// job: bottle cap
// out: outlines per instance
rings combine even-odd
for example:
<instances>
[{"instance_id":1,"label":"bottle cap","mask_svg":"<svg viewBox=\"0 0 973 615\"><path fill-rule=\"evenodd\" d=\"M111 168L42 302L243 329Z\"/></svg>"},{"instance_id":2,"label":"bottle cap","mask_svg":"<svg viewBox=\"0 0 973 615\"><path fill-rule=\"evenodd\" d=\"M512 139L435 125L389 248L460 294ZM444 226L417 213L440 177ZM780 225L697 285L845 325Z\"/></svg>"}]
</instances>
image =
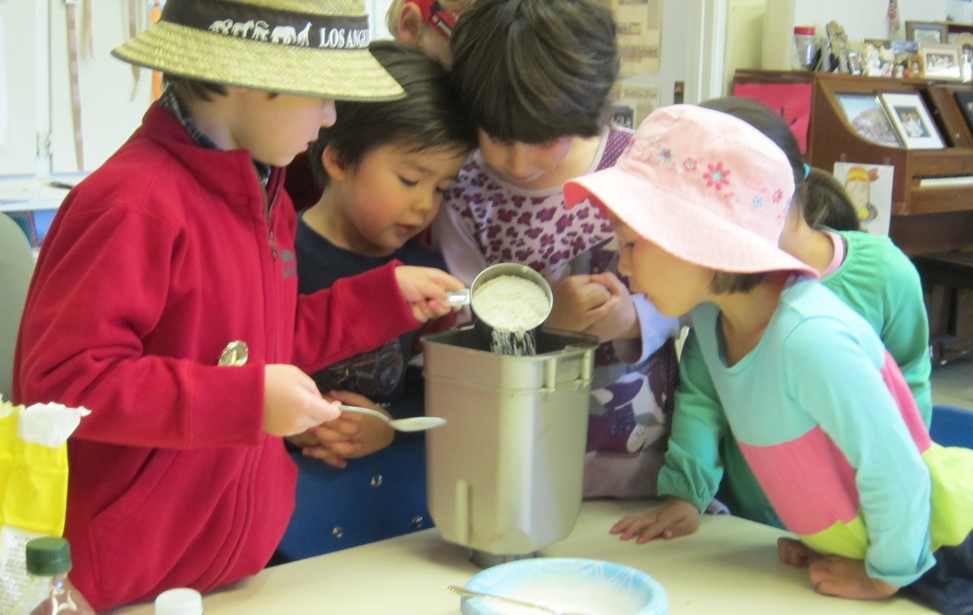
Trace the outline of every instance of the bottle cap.
<instances>
[{"instance_id":1,"label":"bottle cap","mask_svg":"<svg viewBox=\"0 0 973 615\"><path fill-rule=\"evenodd\" d=\"M812 36L815 35L816 31L815 27L811 26L796 26L793 30L794 34L801 35L808 35Z\"/></svg>"},{"instance_id":2,"label":"bottle cap","mask_svg":"<svg viewBox=\"0 0 973 615\"><path fill-rule=\"evenodd\" d=\"M203 610L202 595L197 591L190 588L178 588L166 591L158 595L155 601L155 615L203 615Z\"/></svg>"},{"instance_id":3,"label":"bottle cap","mask_svg":"<svg viewBox=\"0 0 973 615\"><path fill-rule=\"evenodd\" d=\"M69 544L67 540L57 537L44 537L31 540L26 545L26 565L28 573L35 576L43 576L52 577L67 574L71 569L72 565Z\"/></svg>"}]
</instances>

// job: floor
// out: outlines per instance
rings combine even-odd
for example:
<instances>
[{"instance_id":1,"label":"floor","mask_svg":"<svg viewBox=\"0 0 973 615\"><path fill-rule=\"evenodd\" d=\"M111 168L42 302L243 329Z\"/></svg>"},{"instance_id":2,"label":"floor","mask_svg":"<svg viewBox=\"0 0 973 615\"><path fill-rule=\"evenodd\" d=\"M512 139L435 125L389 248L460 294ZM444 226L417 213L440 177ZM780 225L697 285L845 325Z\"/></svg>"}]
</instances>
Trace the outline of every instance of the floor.
<instances>
[{"instance_id":1,"label":"floor","mask_svg":"<svg viewBox=\"0 0 973 615\"><path fill-rule=\"evenodd\" d=\"M934 404L949 405L973 410L973 359L953 361L945 366L938 366L934 368L932 376L932 389Z\"/></svg>"}]
</instances>

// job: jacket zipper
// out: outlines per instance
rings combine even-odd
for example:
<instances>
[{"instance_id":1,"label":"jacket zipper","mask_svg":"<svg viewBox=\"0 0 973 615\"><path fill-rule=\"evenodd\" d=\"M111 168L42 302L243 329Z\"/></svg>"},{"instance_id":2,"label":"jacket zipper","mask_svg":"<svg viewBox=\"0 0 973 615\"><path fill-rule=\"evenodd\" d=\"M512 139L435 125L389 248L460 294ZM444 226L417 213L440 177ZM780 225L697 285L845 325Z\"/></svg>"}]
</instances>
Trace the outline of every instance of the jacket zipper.
<instances>
[{"instance_id":1,"label":"jacket zipper","mask_svg":"<svg viewBox=\"0 0 973 615\"><path fill-rule=\"evenodd\" d=\"M279 322L281 316L279 312L281 277L284 273L280 270L280 251L274 229L274 213L282 183L280 172L272 176L270 190L266 192L267 198L266 216L268 231L268 238L271 254L273 267L271 281L273 292L272 312L271 316L273 322L269 323L271 332L270 340L273 357L268 356L268 361L272 358L274 362L279 362Z\"/></svg>"}]
</instances>

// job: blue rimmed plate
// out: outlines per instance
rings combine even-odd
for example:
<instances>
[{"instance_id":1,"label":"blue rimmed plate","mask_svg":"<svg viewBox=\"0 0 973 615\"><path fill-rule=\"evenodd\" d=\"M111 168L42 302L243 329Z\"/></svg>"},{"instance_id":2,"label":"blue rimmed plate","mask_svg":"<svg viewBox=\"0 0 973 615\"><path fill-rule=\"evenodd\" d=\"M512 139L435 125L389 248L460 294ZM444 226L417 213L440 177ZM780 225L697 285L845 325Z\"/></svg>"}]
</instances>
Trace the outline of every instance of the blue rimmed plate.
<instances>
[{"instance_id":1,"label":"blue rimmed plate","mask_svg":"<svg viewBox=\"0 0 973 615\"><path fill-rule=\"evenodd\" d=\"M647 574L639 570L611 562L583 559L553 558L538 558L511 562L487 569L473 576L465 586L470 590L506 596L543 605L561 612L575 612L593 615L667 615L668 601L664 590L660 584ZM531 615L541 612L502 605L496 601L482 598L463 598L461 611L465 615Z\"/></svg>"}]
</instances>

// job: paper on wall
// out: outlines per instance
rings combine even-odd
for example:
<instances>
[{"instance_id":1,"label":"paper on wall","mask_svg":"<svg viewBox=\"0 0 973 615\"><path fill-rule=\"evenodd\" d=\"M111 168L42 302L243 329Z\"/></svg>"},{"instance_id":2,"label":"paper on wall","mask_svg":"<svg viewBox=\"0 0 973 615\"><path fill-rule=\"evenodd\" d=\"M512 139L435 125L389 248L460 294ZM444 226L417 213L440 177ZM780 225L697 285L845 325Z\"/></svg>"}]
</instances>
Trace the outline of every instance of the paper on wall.
<instances>
[{"instance_id":1,"label":"paper on wall","mask_svg":"<svg viewBox=\"0 0 973 615\"><path fill-rule=\"evenodd\" d=\"M872 234L885 236L889 234L893 201L893 192L894 166L840 162L834 165L834 176L845 189L852 200L861 223L862 229Z\"/></svg>"}]
</instances>

